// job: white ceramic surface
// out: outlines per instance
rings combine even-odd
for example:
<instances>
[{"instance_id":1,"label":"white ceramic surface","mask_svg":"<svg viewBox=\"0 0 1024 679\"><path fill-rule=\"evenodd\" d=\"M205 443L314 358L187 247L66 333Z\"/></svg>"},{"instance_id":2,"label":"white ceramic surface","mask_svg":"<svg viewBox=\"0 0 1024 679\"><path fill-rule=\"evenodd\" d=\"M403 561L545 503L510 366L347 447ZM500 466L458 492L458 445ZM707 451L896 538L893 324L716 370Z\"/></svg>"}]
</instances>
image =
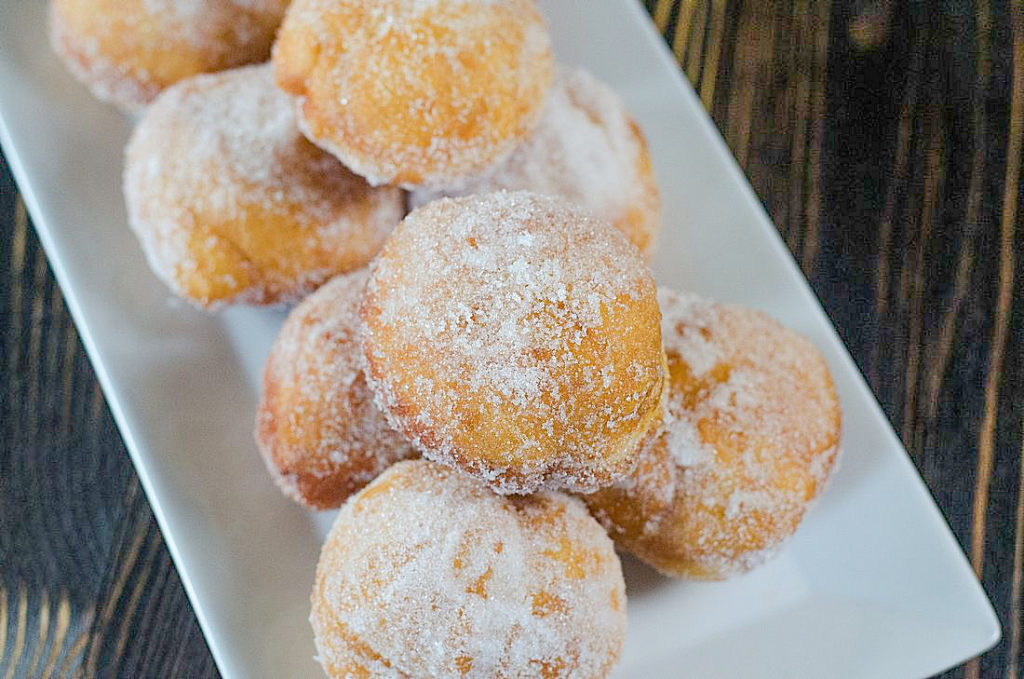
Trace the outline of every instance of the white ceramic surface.
<instances>
[{"instance_id":1,"label":"white ceramic surface","mask_svg":"<svg viewBox=\"0 0 1024 679\"><path fill-rule=\"evenodd\" d=\"M736 164L639 3L634 0L544 0L560 58L587 67L614 86L628 101L650 140L665 202L665 225L654 266L660 282L760 308L813 339L831 363L845 412L842 468L781 556L751 575L718 585L671 582L627 558L630 628L618 679L770 677L846 678L923 677L989 648L999 638L998 622L963 555L898 440ZM310 586L326 517L312 517L279 495L258 458L251 435L259 371L283 314L238 308L212 317L173 300L150 272L126 224L120 188L122 149L132 123L90 96L65 73L46 45L43 0L0 0L0 139L222 674L227 678L321 677L306 619Z\"/></svg>"}]
</instances>

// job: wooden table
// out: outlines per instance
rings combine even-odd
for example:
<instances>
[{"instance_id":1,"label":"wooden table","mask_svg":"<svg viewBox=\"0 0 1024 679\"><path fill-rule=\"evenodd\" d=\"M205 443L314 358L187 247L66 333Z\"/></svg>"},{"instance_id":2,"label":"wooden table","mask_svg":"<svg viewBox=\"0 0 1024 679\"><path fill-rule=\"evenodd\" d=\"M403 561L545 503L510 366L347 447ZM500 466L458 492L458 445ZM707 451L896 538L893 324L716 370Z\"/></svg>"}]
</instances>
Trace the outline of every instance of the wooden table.
<instances>
[{"instance_id":1,"label":"wooden table","mask_svg":"<svg viewBox=\"0 0 1024 679\"><path fill-rule=\"evenodd\" d=\"M1021 674L1021 597L1024 554L1024 380L1024 209L1020 209L1024 103L1024 2L994 0L925 2L796 0L648 0L649 8L877 395L985 585L1003 624L1004 638L992 651L943 677L1017 677ZM213 677L217 671L5 164L0 158L0 666L0 678L50 676Z\"/></svg>"}]
</instances>

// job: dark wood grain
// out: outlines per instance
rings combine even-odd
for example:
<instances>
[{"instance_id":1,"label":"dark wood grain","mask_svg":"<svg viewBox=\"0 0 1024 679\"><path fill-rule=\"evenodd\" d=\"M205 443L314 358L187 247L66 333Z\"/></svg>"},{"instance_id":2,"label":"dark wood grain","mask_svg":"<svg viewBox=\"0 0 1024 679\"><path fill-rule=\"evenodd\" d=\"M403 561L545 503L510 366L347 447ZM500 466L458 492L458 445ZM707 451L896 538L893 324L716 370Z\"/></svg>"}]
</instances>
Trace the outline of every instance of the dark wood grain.
<instances>
[{"instance_id":1,"label":"dark wood grain","mask_svg":"<svg viewBox=\"0 0 1024 679\"><path fill-rule=\"evenodd\" d=\"M1024 137L1024 2L991 0L926 2L798 0L647 0L646 5L755 188L906 445L992 599L1005 633L994 650L943 677L1018 677L1022 674L1024 538L1024 219L1020 203ZM216 670L9 174L0 159L0 632L0 679L43 676L214 677Z\"/></svg>"},{"instance_id":2,"label":"dark wood grain","mask_svg":"<svg viewBox=\"0 0 1024 679\"><path fill-rule=\"evenodd\" d=\"M0 679L19 677L216 677L213 663L90 367L6 167L0 157L0 369L4 378L0 382Z\"/></svg>"}]
</instances>

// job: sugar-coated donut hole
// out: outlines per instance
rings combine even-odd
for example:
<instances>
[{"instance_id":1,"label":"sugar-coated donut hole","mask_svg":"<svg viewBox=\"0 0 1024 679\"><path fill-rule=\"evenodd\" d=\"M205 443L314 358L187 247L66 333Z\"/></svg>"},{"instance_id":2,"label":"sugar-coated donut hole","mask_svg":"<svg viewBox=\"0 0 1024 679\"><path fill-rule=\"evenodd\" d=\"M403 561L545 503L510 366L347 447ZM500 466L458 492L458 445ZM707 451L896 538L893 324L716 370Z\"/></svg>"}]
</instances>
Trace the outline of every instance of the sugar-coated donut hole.
<instances>
[{"instance_id":1,"label":"sugar-coated donut hole","mask_svg":"<svg viewBox=\"0 0 1024 679\"><path fill-rule=\"evenodd\" d=\"M363 377L363 359L358 340L358 304L368 275L366 269L333 278L292 310L283 326L267 359L263 381L263 391L256 421L256 440L270 472L284 493L301 504L314 509L336 508L396 461L416 455L409 443L389 426L373 402L373 396Z\"/></svg>"},{"instance_id":2,"label":"sugar-coated donut hole","mask_svg":"<svg viewBox=\"0 0 1024 679\"><path fill-rule=\"evenodd\" d=\"M295 0L287 14L274 49L273 59L279 86L299 98L300 122L306 135L374 184L395 184L407 187L442 185L483 169L509 153L535 126L551 79L550 37L533 0L416 0Z\"/></svg>"},{"instance_id":3,"label":"sugar-coated donut hole","mask_svg":"<svg viewBox=\"0 0 1024 679\"><path fill-rule=\"evenodd\" d=\"M635 248L613 227L560 200L524 192L501 192L433 202L411 213L388 240L376 261L360 312L367 328L363 338L370 384L391 423L415 442L425 456L482 477L500 492L527 493L542 488L566 488L587 492L610 483L633 469L636 445L660 414L665 372L654 280Z\"/></svg>"},{"instance_id":4,"label":"sugar-coated donut hole","mask_svg":"<svg viewBox=\"0 0 1024 679\"><path fill-rule=\"evenodd\" d=\"M202 2L183 2L176 0L50 0L50 36L53 47L72 73L92 90L94 95L127 111L140 110L167 87L189 76L267 60L277 27L284 15L289 0L206 0Z\"/></svg>"},{"instance_id":5,"label":"sugar-coated donut hole","mask_svg":"<svg viewBox=\"0 0 1024 679\"><path fill-rule=\"evenodd\" d=\"M641 443L637 468L627 480L583 498L620 545L666 574L697 579L720 579L750 570L768 558L798 527L809 503L819 495L832 470L839 447L840 406L824 358L807 340L763 314L739 307L713 303L691 294L660 289L659 294L670 379L665 418Z\"/></svg>"},{"instance_id":6,"label":"sugar-coated donut hole","mask_svg":"<svg viewBox=\"0 0 1024 679\"><path fill-rule=\"evenodd\" d=\"M577 500L555 492L527 497L505 497L494 494L480 480L426 461L408 461L396 464L343 506L322 550L312 597L312 622L320 661L330 677L375 676L459 678L526 677L599 679L608 676L619 655L625 631L625 594L621 568L610 539Z\"/></svg>"},{"instance_id":7,"label":"sugar-coated donut hole","mask_svg":"<svg viewBox=\"0 0 1024 679\"><path fill-rule=\"evenodd\" d=\"M366 266L404 213L404 198L399 188L373 188L329 155L311 144L298 132L291 100L274 86L269 64L192 77L169 88L145 111L126 150L125 193L130 222L155 272L180 296L201 307L214 308L228 304L276 304L296 302L336 274Z\"/></svg>"},{"instance_id":8,"label":"sugar-coated donut hole","mask_svg":"<svg viewBox=\"0 0 1024 679\"><path fill-rule=\"evenodd\" d=\"M537 127L507 159L484 171L438 190L418 190L411 194L411 205L418 207L442 196L460 196L501 190L528 190L565 199L612 223L646 256L650 256L661 222L661 202L650 156L644 136L622 101L611 88L583 69L561 65L556 70L553 86Z\"/></svg>"}]
</instances>

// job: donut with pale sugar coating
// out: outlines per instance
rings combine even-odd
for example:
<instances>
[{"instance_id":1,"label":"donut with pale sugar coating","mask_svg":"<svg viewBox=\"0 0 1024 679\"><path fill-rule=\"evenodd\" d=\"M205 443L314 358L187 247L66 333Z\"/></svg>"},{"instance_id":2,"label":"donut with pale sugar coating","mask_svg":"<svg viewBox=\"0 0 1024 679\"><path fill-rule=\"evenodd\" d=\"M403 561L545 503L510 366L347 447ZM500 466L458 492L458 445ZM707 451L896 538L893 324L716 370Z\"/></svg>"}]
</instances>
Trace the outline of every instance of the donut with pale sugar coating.
<instances>
[{"instance_id":1,"label":"donut with pale sugar coating","mask_svg":"<svg viewBox=\"0 0 1024 679\"><path fill-rule=\"evenodd\" d=\"M663 288L659 290L670 379L665 420L642 442L638 467L627 480L583 498L619 545L668 575L697 579L723 579L749 570L765 561L799 527L809 503L819 496L833 469L838 451L841 421L840 406L825 359L809 341L761 313L733 305L717 304L688 293L677 293Z\"/></svg>"},{"instance_id":2,"label":"donut with pale sugar coating","mask_svg":"<svg viewBox=\"0 0 1024 679\"><path fill-rule=\"evenodd\" d=\"M416 455L409 443L389 426L376 406L363 374L363 359L358 340L358 305L368 274L365 269L333 278L293 309L282 327L265 364L262 395L256 421L256 440L269 470L284 493L301 504L314 509L334 509L395 462Z\"/></svg>"},{"instance_id":3,"label":"donut with pale sugar coating","mask_svg":"<svg viewBox=\"0 0 1024 679\"><path fill-rule=\"evenodd\" d=\"M298 98L300 124L307 136L373 184L396 184L406 187L442 185L483 169L508 154L535 126L551 80L551 40L534 0L294 0L287 13L274 48L273 60L279 86Z\"/></svg>"},{"instance_id":4,"label":"donut with pale sugar coating","mask_svg":"<svg viewBox=\"0 0 1024 679\"><path fill-rule=\"evenodd\" d=\"M423 460L399 462L343 506L321 551L311 601L311 619L319 660L330 678L371 677L459 679L511 679L517 677L596 679L607 677L620 654L626 623L626 601L621 566L610 539L578 500L555 492L525 497L502 497L471 476Z\"/></svg>"},{"instance_id":5,"label":"donut with pale sugar coating","mask_svg":"<svg viewBox=\"0 0 1024 679\"><path fill-rule=\"evenodd\" d=\"M124 183L129 220L154 271L176 294L202 308L215 308L231 304L270 305L296 302L335 275L366 266L404 213L404 197L398 188L374 188L303 137L298 130L290 100L274 86L269 64L192 77L167 89L143 115L127 147Z\"/></svg>"},{"instance_id":6,"label":"donut with pale sugar coating","mask_svg":"<svg viewBox=\"0 0 1024 679\"><path fill-rule=\"evenodd\" d=\"M275 33L287 7L289 0L204 0L184 2L177 0L50 0L50 43L73 75L90 89L95 96L126 111L135 111L150 103L163 89L189 76L263 61L268 58Z\"/></svg>"},{"instance_id":7,"label":"donut with pale sugar coating","mask_svg":"<svg viewBox=\"0 0 1024 679\"><path fill-rule=\"evenodd\" d=\"M421 190L411 193L411 203L415 208L441 196L459 196L501 190L527 190L563 198L610 222L646 255L650 257L661 222L661 201L651 159L645 138L623 102L611 88L583 69L563 66L557 68L551 92L537 128L506 160L478 175L470 177L438 191Z\"/></svg>"},{"instance_id":8,"label":"donut with pale sugar coating","mask_svg":"<svg viewBox=\"0 0 1024 679\"><path fill-rule=\"evenodd\" d=\"M659 416L666 374L654 280L638 252L615 228L560 200L526 192L501 192L435 201L411 213L390 237L374 264L361 309L368 380L389 420L432 460L456 466L485 480L501 493L527 493L542 489L596 490L631 471L638 443Z\"/></svg>"}]
</instances>

